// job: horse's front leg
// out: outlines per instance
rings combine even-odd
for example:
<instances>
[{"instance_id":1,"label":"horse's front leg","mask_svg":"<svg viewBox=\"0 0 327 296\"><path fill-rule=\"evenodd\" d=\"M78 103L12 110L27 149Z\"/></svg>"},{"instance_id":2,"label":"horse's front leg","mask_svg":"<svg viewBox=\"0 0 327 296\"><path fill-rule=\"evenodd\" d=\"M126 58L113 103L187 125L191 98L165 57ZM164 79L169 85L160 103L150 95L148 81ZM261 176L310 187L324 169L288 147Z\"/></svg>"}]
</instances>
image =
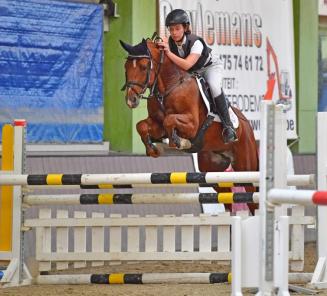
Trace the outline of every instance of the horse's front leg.
<instances>
[{"instance_id":1,"label":"horse's front leg","mask_svg":"<svg viewBox=\"0 0 327 296\"><path fill-rule=\"evenodd\" d=\"M145 146L147 155L153 157L158 157L160 156L160 152L157 148L152 141L154 139L161 139L165 136L165 132L162 126L156 121L149 117L148 118L141 121L137 123L136 128L141 138L141 139Z\"/></svg>"},{"instance_id":2,"label":"horse's front leg","mask_svg":"<svg viewBox=\"0 0 327 296\"><path fill-rule=\"evenodd\" d=\"M195 120L193 114L169 114L165 119L163 123L166 133L167 132L169 139L169 145L170 147L186 149L191 145L189 141L185 141L195 137L198 129L198 120Z\"/></svg>"}]
</instances>

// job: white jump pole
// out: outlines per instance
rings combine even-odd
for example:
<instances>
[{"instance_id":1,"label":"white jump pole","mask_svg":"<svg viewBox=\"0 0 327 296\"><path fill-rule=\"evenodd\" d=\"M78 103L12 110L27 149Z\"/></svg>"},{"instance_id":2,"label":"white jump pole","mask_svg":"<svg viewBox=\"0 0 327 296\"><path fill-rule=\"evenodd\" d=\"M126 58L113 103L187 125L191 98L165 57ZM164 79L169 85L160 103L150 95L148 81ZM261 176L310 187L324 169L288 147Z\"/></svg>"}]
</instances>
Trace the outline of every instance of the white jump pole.
<instances>
[{"instance_id":1,"label":"white jump pole","mask_svg":"<svg viewBox=\"0 0 327 296\"><path fill-rule=\"evenodd\" d=\"M105 284L109 285L126 284L162 284L166 283L183 284L205 284L224 283L231 282L231 273L153 273L131 274L117 273L119 274L81 274L59 275L41 275L37 277L36 282L38 284L63 284L67 285L78 284Z\"/></svg>"},{"instance_id":2,"label":"white jump pole","mask_svg":"<svg viewBox=\"0 0 327 296\"><path fill-rule=\"evenodd\" d=\"M179 204L200 204L204 203L211 204L217 204L221 203L225 204L242 203L246 203L250 202L257 203L259 202L259 192L249 193L231 193L227 192L225 193L148 193L118 194L64 194L42 195L27 195L23 197L23 202L28 205L84 205L97 204L101 205L124 204L168 204L172 203Z\"/></svg>"},{"instance_id":3,"label":"white jump pole","mask_svg":"<svg viewBox=\"0 0 327 296\"><path fill-rule=\"evenodd\" d=\"M80 175L66 174L30 175L24 174L2 174L0 177L0 185L28 185L43 186L45 185L54 186L90 185L106 184L113 185L147 184L153 184L155 182L162 184L198 184L207 183L211 184L216 183L253 183L258 184L260 179L260 172L219 172L197 173L175 172L171 173L144 173L122 174L84 174ZM313 175L290 175L285 177L288 181L288 185L292 186L313 184ZM74 178L73 183L63 183L64 178L70 179ZM153 179L155 174L158 180L154 181ZM188 178L193 178L190 182ZM160 180L164 178L166 179L164 181Z\"/></svg>"},{"instance_id":4,"label":"white jump pole","mask_svg":"<svg viewBox=\"0 0 327 296\"><path fill-rule=\"evenodd\" d=\"M311 286L320 289L327 289L327 237L326 233L327 217L327 207L318 206L317 211L317 242L318 260L311 282ZM327 112L318 112L317 119L317 186L318 190L327 190L327 138L326 134L327 118Z\"/></svg>"},{"instance_id":5,"label":"white jump pole","mask_svg":"<svg viewBox=\"0 0 327 296\"><path fill-rule=\"evenodd\" d=\"M327 205L327 191L305 190L300 190L278 189L274 189L269 190L268 198L269 202L276 204L291 204L312 205Z\"/></svg>"}]
</instances>

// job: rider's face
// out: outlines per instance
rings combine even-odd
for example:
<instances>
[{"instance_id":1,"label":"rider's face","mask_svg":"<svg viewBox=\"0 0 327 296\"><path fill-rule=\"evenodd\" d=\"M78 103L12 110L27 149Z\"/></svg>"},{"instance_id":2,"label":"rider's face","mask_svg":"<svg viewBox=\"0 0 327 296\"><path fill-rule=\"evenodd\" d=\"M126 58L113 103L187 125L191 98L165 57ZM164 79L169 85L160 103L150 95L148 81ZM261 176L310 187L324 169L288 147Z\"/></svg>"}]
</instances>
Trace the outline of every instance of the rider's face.
<instances>
[{"instance_id":1,"label":"rider's face","mask_svg":"<svg viewBox=\"0 0 327 296\"><path fill-rule=\"evenodd\" d=\"M185 30L184 26L181 24L176 24L174 25L170 25L169 27L169 31L172 38L175 42L179 41L183 38Z\"/></svg>"}]
</instances>

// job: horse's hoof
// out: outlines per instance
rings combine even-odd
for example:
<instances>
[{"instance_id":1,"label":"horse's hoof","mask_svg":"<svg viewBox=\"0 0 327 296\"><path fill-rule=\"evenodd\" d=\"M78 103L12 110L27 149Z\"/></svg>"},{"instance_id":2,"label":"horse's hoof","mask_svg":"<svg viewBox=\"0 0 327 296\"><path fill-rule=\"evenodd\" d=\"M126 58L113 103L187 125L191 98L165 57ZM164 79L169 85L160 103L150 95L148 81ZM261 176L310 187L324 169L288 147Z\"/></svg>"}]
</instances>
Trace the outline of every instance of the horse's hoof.
<instances>
[{"instance_id":1,"label":"horse's hoof","mask_svg":"<svg viewBox=\"0 0 327 296\"><path fill-rule=\"evenodd\" d=\"M152 152L154 151L150 152L149 156L155 158L156 158L160 157L160 153L158 152Z\"/></svg>"},{"instance_id":2,"label":"horse's hoof","mask_svg":"<svg viewBox=\"0 0 327 296\"><path fill-rule=\"evenodd\" d=\"M192 147L192 142L191 144L190 140L182 138L180 138L180 149L186 150L187 149L191 149Z\"/></svg>"},{"instance_id":3,"label":"horse's hoof","mask_svg":"<svg viewBox=\"0 0 327 296\"><path fill-rule=\"evenodd\" d=\"M154 158L158 158L161 154L159 150L158 151L157 147L153 146L155 147L152 149L147 149L146 152L147 156L153 157Z\"/></svg>"}]
</instances>

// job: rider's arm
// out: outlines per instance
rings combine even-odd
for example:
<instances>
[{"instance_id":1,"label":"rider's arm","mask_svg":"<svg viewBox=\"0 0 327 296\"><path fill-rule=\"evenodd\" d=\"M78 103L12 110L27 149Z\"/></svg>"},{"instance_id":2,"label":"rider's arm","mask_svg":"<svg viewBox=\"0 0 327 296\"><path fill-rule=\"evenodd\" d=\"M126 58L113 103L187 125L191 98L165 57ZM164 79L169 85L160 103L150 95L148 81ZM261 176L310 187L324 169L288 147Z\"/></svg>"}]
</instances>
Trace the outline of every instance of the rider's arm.
<instances>
[{"instance_id":1,"label":"rider's arm","mask_svg":"<svg viewBox=\"0 0 327 296\"><path fill-rule=\"evenodd\" d=\"M178 66L184 70L186 71L192 67L198 60L200 58L200 54L190 53L185 59L177 56L169 50L167 50L166 53L167 57L171 60Z\"/></svg>"},{"instance_id":2,"label":"rider's arm","mask_svg":"<svg viewBox=\"0 0 327 296\"><path fill-rule=\"evenodd\" d=\"M189 55L185 58L181 58L170 51L169 45L167 41L163 41L165 42L160 42L158 43L165 51L167 57L173 62L181 68L186 71L190 69L198 60L200 58L203 47L202 43L200 41L196 41L191 49L191 51Z\"/></svg>"}]
</instances>

